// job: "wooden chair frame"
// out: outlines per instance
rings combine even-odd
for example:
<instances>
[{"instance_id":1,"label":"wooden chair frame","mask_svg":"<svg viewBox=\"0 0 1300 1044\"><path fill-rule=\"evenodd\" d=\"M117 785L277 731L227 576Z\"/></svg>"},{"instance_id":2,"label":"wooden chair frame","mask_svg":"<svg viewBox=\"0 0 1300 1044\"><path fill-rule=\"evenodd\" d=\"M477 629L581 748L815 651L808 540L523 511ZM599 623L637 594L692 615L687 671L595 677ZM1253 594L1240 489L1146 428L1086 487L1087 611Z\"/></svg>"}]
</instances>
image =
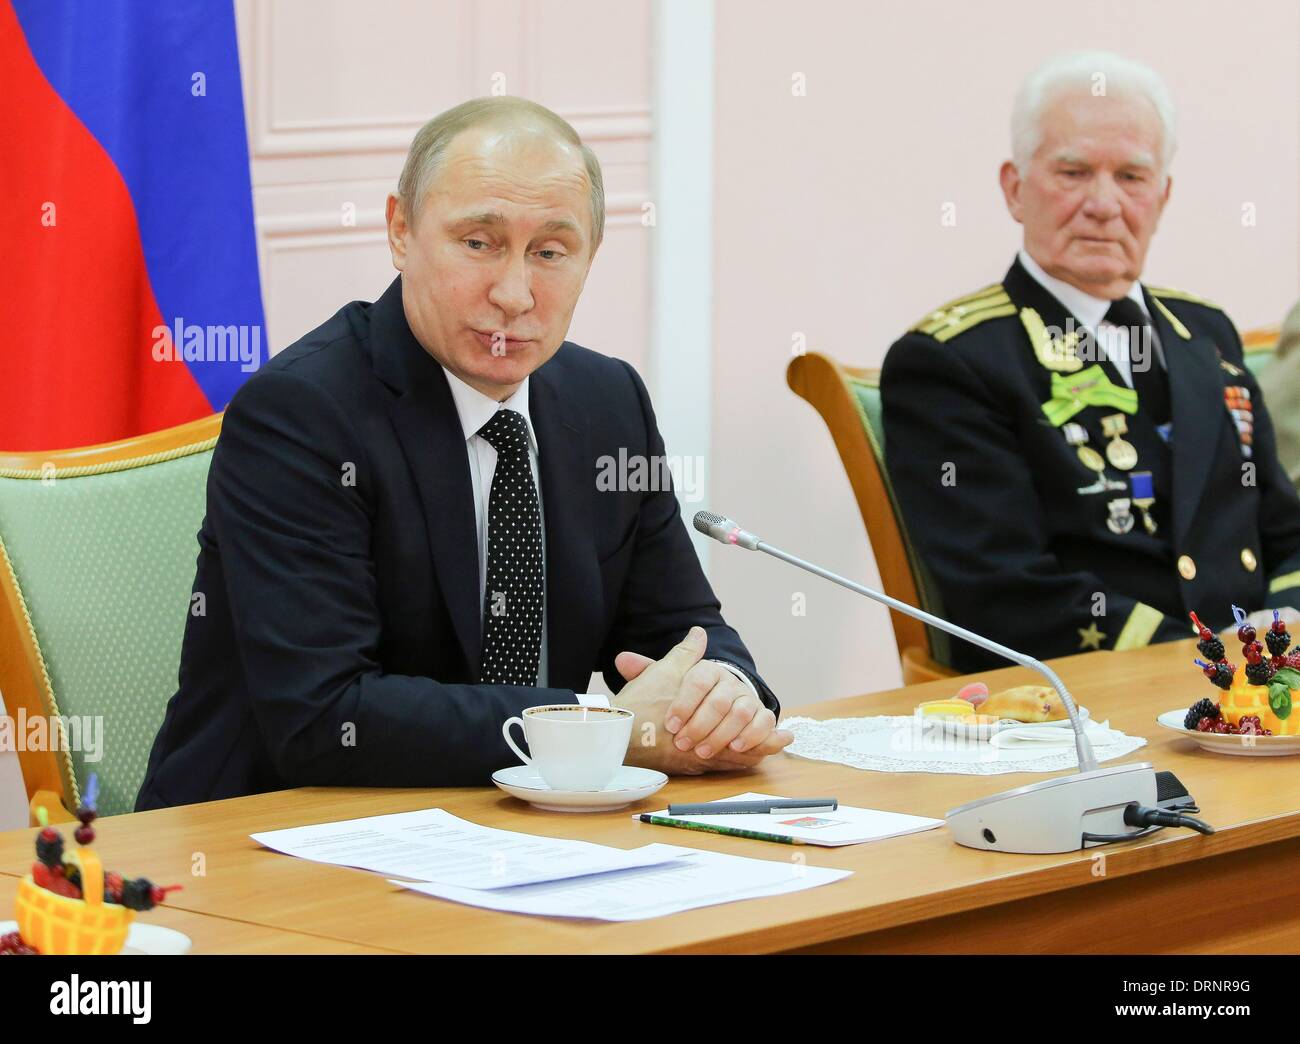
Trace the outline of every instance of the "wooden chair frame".
<instances>
[{"instance_id":1,"label":"wooden chair frame","mask_svg":"<svg viewBox=\"0 0 1300 1044\"><path fill-rule=\"evenodd\" d=\"M885 593L908 604L920 606L915 555L900 528L892 491L878 463L878 447L860 405L846 383L851 379L879 386L879 370L847 367L821 353L809 353L795 357L786 369L789 388L815 408L826 423L851 484L877 565ZM933 659L926 625L891 608L890 612L905 685L954 676L956 672Z\"/></svg>"}]
</instances>

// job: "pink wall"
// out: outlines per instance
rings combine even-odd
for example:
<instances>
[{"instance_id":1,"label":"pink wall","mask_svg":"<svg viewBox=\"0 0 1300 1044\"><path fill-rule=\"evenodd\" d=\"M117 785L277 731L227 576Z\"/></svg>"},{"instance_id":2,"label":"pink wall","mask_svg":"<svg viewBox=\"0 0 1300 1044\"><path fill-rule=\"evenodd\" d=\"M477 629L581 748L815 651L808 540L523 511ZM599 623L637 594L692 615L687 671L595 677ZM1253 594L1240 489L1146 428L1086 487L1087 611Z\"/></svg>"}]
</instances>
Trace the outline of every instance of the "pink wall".
<instances>
[{"instance_id":1,"label":"pink wall","mask_svg":"<svg viewBox=\"0 0 1300 1044\"><path fill-rule=\"evenodd\" d=\"M647 0L622 2L617 26L611 25L601 0L373 0L236 0L263 291L273 351L286 347L351 299L374 300L395 276L385 241L384 207L415 131L426 119L468 98L496 93L520 94L548 105L568 119L600 157L607 180L606 236L569 336L644 367L649 319L648 238L640 217L648 192L651 138L650 13Z\"/></svg>"},{"instance_id":2,"label":"pink wall","mask_svg":"<svg viewBox=\"0 0 1300 1044\"><path fill-rule=\"evenodd\" d=\"M1081 3L1058 0L1005 0L996 4L921 2L792 4L770 0L717 0L714 405L712 488L714 505L767 539L870 584L878 579L850 489L820 417L786 388L784 374L795 332L806 334L807 346L860 365L879 365L891 340L937 303L1001 278L1020 239L997 190L997 167L1007 155L1010 100L1022 75L1052 52L1083 47L1113 48L1150 64L1167 77L1182 117L1172 196L1147 264L1150 281L1196 291L1226 306L1242 328L1277 324L1300 290L1300 133L1300 6L1257 0L1226 5L1205 0ZM894 686L900 674L885 610L767 558L718 551L710 571L727 612L786 705ZM941 226L943 204L956 204L957 227ZM792 97L792 75L806 74L807 96ZM1256 205L1256 227L1241 226L1245 203ZM806 594L806 616L792 616L792 598Z\"/></svg>"},{"instance_id":3,"label":"pink wall","mask_svg":"<svg viewBox=\"0 0 1300 1044\"><path fill-rule=\"evenodd\" d=\"M870 583L877 577L848 485L820 419L783 382L793 338L858 364L877 365L890 341L928 308L1001 275L1019 239L996 190L1011 96L1023 73L1048 53L1076 46L1115 46L1154 65L1168 78L1184 118L1172 200L1149 263L1152 280L1198 291L1221 302L1247 327L1278 322L1300 283L1298 115L1300 8L1267 0L1102 2L1003 0L997 3L716 1L713 442L709 457L712 503L768 537ZM609 230L573 324L572 337L651 371L648 333L654 300L648 261L654 231L641 225L642 204L651 199L653 8L646 0L375 0L237 0L263 281L272 343L282 348L352 297L373 298L393 276L383 238L382 208L414 129L431 113L501 86L551 105L575 123L603 160L610 197ZM900 678L885 612L855 597L768 560L714 547L710 571L725 607L787 705L895 685ZM956 204L956 228L939 223L944 203ZM1259 223L1242 228L1242 204L1254 203ZM806 75L807 96L790 93L794 73ZM791 615L797 593L806 595L806 616ZM657 390L663 413L672 387Z\"/></svg>"}]
</instances>

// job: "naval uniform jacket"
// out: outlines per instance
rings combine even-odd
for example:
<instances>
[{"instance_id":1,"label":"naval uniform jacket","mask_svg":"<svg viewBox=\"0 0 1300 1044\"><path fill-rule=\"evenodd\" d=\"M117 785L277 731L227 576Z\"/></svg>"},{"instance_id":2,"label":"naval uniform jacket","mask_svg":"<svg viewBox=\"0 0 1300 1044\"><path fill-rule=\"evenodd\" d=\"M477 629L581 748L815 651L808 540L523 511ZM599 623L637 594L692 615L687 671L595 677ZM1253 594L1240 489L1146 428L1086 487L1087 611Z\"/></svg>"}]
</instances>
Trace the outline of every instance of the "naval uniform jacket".
<instances>
[{"instance_id":1,"label":"naval uniform jacket","mask_svg":"<svg viewBox=\"0 0 1300 1044\"><path fill-rule=\"evenodd\" d=\"M1246 611L1300 605L1300 501L1278 461L1275 437L1259 384L1245 366L1240 339L1230 319L1217 307L1186 293L1143 286L1143 297L1166 363L1173 423L1165 438L1108 359L1068 345L1068 329L1083 325L1016 261L1004 280L932 312L890 347L881 375L886 464L892 491L939 611L955 623L1042 659L1093 649L1117 650L1191 636L1190 610L1217 631L1233 623L1232 604ZM1138 461L1126 471L1107 461L1101 477L1079 455L1081 441L1105 460L1118 416ZM1002 664L995 656L955 638L935 652L965 672ZM1085 398L1071 406L1074 385L1100 384L1132 397L1133 413ZM1149 471L1154 501L1136 505L1131 475ZM1228 659L1241 661L1236 645L1228 647Z\"/></svg>"}]
</instances>

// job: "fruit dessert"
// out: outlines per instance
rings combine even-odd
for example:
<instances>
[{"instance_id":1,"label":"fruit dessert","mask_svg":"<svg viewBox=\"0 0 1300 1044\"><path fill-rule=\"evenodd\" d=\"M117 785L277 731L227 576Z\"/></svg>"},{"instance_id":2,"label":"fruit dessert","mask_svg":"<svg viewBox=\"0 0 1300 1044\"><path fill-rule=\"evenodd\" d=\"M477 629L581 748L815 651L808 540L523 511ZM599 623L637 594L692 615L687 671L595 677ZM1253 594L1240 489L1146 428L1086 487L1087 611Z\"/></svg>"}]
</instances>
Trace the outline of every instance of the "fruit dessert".
<instances>
[{"instance_id":1,"label":"fruit dessert","mask_svg":"<svg viewBox=\"0 0 1300 1044\"><path fill-rule=\"evenodd\" d=\"M975 682L965 686L952 698L922 702L916 710L923 716L957 717L968 723L979 724L993 724L1003 719L1027 723L1039 723L1066 719L1068 715L1060 695L1050 686L1031 685L1017 686L991 695L985 683Z\"/></svg>"},{"instance_id":2,"label":"fruit dessert","mask_svg":"<svg viewBox=\"0 0 1300 1044\"><path fill-rule=\"evenodd\" d=\"M1300 649L1287 654L1292 640L1277 610L1262 644L1243 610L1233 605L1234 618L1238 624L1237 636L1242 645L1242 663L1240 667L1228 661L1223 641L1192 612L1191 618L1199 633L1198 649L1205 658L1193 660L1208 679L1224 693L1217 703L1209 699L1198 700L1187 712L1183 726L1201 732L1271 736L1300 734L1300 715L1292 715L1292 709L1300 687Z\"/></svg>"},{"instance_id":3,"label":"fruit dessert","mask_svg":"<svg viewBox=\"0 0 1300 1044\"><path fill-rule=\"evenodd\" d=\"M95 838L97 776L90 776L84 800L75 813L79 823L73 835L79 848L66 854L63 836L49 824L44 807L37 810L42 829L37 835L35 845L36 859L29 874L20 882L15 903L18 931L0 936L0 955L117 953L121 950L135 912L150 910L180 885L159 888L144 878L128 879L117 873L105 872L91 845Z\"/></svg>"}]
</instances>

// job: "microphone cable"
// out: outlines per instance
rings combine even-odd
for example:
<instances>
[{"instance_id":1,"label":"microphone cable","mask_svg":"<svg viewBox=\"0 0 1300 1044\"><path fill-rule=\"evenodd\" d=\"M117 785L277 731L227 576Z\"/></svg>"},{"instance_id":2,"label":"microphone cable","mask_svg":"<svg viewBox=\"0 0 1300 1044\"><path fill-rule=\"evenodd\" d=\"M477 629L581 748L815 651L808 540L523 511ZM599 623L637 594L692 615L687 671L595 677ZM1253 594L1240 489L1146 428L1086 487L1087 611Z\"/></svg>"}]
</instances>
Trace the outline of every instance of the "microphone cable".
<instances>
[{"instance_id":1,"label":"microphone cable","mask_svg":"<svg viewBox=\"0 0 1300 1044\"><path fill-rule=\"evenodd\" d=\"M1124 834L1093 834L1085 832L1082 836L1084 842L1101 843L1126 842L1142 838L1167 827L1185 827L1207 835L1214 834L1216 829L1198 818L1158 808L1151 808L1132 802L1125 807L1123 818L1126 825L1144 827L1137 832Z\"/></svg>"}]
</instances>

